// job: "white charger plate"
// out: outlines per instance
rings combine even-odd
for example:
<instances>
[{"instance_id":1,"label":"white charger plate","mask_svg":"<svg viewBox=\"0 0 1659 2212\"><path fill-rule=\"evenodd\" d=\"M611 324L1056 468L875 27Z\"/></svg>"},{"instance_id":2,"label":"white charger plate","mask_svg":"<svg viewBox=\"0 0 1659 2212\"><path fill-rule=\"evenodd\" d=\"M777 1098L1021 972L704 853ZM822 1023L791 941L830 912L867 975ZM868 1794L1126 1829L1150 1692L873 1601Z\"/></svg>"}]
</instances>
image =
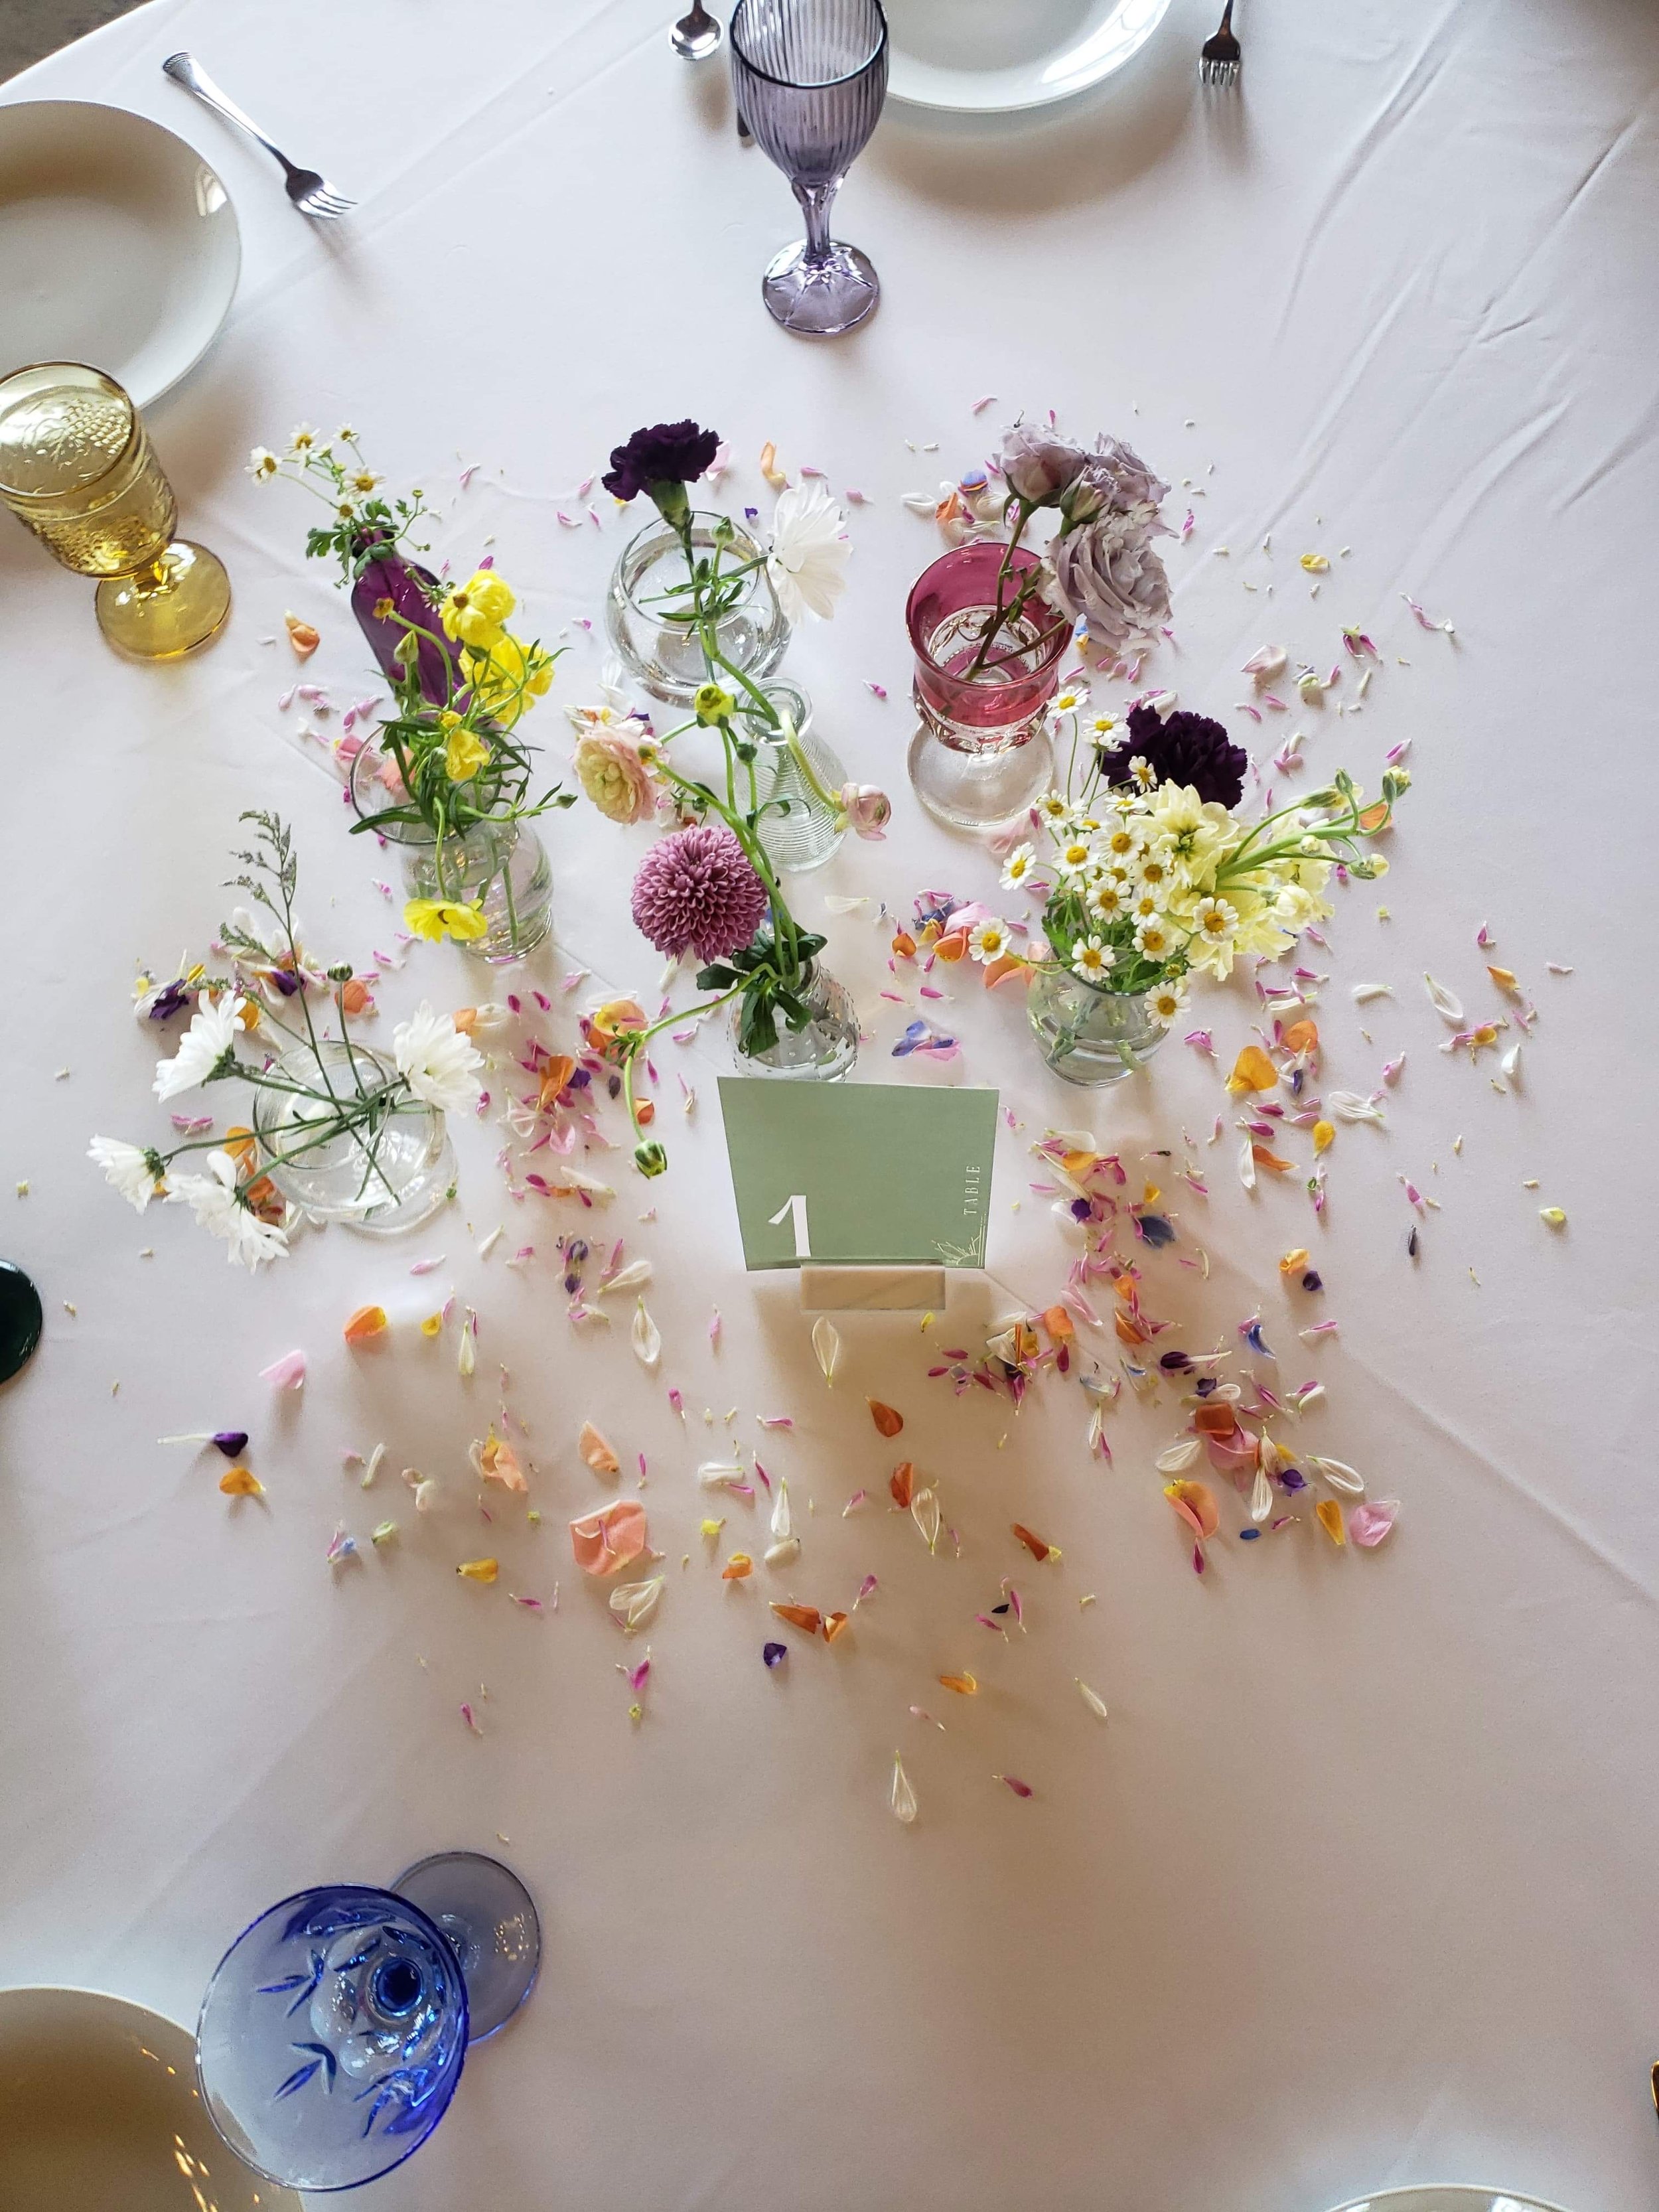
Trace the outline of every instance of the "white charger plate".
<instances>
[{"instance_id":1,"label":"white charger plate","mask_svg":"<svg viewBox=\"0 0 1659 2212\"><path fill-rule=\"evenodd\" d=\"M0 1990L0 2204L6 2212L305 2212L299 2196L272 2185L240 2161L217 2134L198 2093L194 2038L187 2030L137 2005L98 1992L60 1988Z\"/></svg>"},{"instance_id":2,"label":"white charger plate","mask_svg":"<svg viewBox=\"0 0 1659 2212\"><path fill-rule=\"evenodd\" d=\"M1335 2209L1337 2212L1560 2212L1558 2209L1533 2197L1486 2187L1465 2185L1423 2185L1380 2192Z\"/></svg>"},{"instance_id":3,"label":"white charger plate","mask_svg":"<svg viewBox=\"0 0 1659 2212\"><path fill-rule=\"evenodd\" d=\"M161 396L198 362L222 325L234 296L240 262L240 226L221 178L185 142L152 121L119 109L78 101L37 101L0 105L0 375L35 362L68 360L89 363L117 379L142 410Z\"/></svg>"},{"instance_id":4,"label":"white charger plate","mask_svg":"<svg viewBox=\"0 0 1659 2212\"><path fill-rule=\"evenodd\" d=\"M1064 100L1103 81L1129 61L1158 28L1170 0L884 0L890 28L890 94L895 99L928 108L988 113L1027 109Z\"/></svg>"}]
</instances>

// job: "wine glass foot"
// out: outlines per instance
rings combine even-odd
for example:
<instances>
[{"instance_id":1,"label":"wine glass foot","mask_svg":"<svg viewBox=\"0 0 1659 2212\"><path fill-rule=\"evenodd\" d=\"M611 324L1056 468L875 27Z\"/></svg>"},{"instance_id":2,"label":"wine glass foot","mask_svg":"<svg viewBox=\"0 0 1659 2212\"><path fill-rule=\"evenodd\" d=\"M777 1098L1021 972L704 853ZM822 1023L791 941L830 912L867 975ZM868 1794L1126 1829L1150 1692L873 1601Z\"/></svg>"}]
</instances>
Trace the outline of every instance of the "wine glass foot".
<instances>
[{"instance_id":1,"label":"wine glass foot","mask_svg":"<svg viewBox=\"0 0 1659 2212\"><path fill-rule=\"evenodd\" d=\"M835 240L823 260L809 262L804 240L784 250L769 264L763 279L763 296L769 312L781 326L801 336L835 337L858 326L872 313L880 297L879 280L870 259L859 249Z\"/></svg>"},{"instance_id":2,"label":"wine glass foot","mask_svg":"<svg viewBox=\"0 0 1659 2212\"><path fill-rule=\"evenodd\" d=\"M1010 821L1030 806L1048 787L1053 776L1053 751L1047 734L1040 732L1024 742L994 752L970 753L948 747L924 725L918 727L909 750L908 766L912 784L922 805L937 820L955 829L981 830Z\"/></svg>"},{"instance_id":3,"label":"wine glass foot","mask_svg":"<svg viewBox=\"0 0 1659 2212\"><path fill-rule=\"evenodd\" d=\"M431 1855L407 1869L390 1887L439 1927L459 1960L467 1993L470 2046L496 2033L526 2001L536 1982L540 1960L540 1924L534 1904L520 1879L496 1859L474 1851L452 1851Z\"/></svg>"},{"instance_id":4,"label":"wine glass foot","mask_svg":"<svg viewBox=\"0 0 1659 2212\"><path fill-rule=\"evenodd\" d=\"M99 626L108 642L127 656L142 660L173 659L201 648L218 635L228 617L231 603L230 582L223 565L211 551L190 541L179 539L169 544L152 568L137 575L106 579L99 585L94 602Z\"/></svg>"}]
</instances>

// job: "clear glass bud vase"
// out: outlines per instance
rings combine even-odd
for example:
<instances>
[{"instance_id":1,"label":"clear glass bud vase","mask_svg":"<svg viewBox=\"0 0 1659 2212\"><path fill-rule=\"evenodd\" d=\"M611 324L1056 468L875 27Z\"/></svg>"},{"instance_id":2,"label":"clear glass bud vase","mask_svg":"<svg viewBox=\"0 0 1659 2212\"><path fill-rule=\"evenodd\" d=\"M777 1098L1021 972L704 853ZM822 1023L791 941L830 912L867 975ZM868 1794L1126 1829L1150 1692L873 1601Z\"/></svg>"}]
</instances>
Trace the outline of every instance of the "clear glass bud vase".
<instances>
[{"instance_id":1,"label":"clear glass bud vase","mask_svg":"<svg viewBox=\"0 0 1659 2212\"><path fill-rule=\"evenodd\" d=\"M653 696L667 703L685 707L708 675L699 632L688 617L690 599L675 588L690 581L684 544L675 528L658 519L636 535L623 550L611 580L605 610L606 631L613 647L638 683ZM695 510L690 518L693 555L699 562L712 562L718 550L721 574L745 571L735 578L732 605L714 626L716 647L726 662L757 682L778 667L791 635L756 541L714 513Z\"/></svg>"},{"instance_id":2,"label":"clear glass bud vase","mask_svg":"<svg viewBox=\"0 0 1659 2212\"><path fill-rule=\"evenodd\" d=\"M395 1233L419 1225L444 1203L456 1180L456 1164L441 1111L410 1096L393 1063L356 1041L323 1040L316 1050L296 1043L276 1060L269 1073L295 1088L257 1088L252 1122L259 1152L259 1169L289 1202L313 1221L339 1220L371 1233ZM343 1110L353 1116L351 1127L329 1135Z\"/></svg>"},{"instance_id":3,"label":"clear glass bud vase","mask_svg":"<svg viewBox=\"0 0 1659 2212\"><path fill-rule=\"evenodd\" d=\"M742 1001L732 1010L732 1028L738 1072L744 1075L779 1077L786 1079L832 1081L846 1076L855 1064L858 1045L858 1020L851 994L817 962L799 995L811 1009L811 1018L802 1030L790 1030L781 1013L775 1017L778 1041L772 1048L756 1054L744 1050L741 1041Z\"/></svg>"},{"instance_id":4,"label":"clear glass bud vase","mask_svg":"<svg viewBox=\"0 0 1659 2212\"><path fill-rule=\"evenodd\" d=\"M467 955L499 966L522 958L550 933L554 878L545 848L532 824L525 820L487 820L447 836L441 844L422 823L387 823L376 831L400 849L406 894L410 899L438 900L481 907L487 930L480 938L457 940ZM352 763L351 798L359 815L371 817L392 800L381 780L382 757L366 746Z\"/></svg>"},{"instance_id":5,"label":"clear glass bud vase","mask_svg":"<svg viewBox=\"0 0 1659 2212\"><path fill-rule=\"evenodd\" d=\"M1115 1082L1133 1073L1158 1049L1169 1032L1147 1011L1141 994L1117 992L1092 984L1062 969L1039 969L1029 986L1028 1016L1048 1066L1064 1080L1082 1086L1098 1086Z\"/></svg>"},{"instance_id":6,"label":"clear glass bud vase","mask_svg":"<svg viewBox=\"0 0 1659 2212\"><path fill-rule=\"evenodd\" d=\"M840 848L847 831L838 798L848 775L844 763L812 729L813 711L809 697L798 687L787 682L774 682L761 688L787 730L769 725L756 713L742 717L741 737L756 744L756 795L764 811L757 825L758 840L775 867L782 872L806 873L825 864Z\"/></svg>"}]
</instances>

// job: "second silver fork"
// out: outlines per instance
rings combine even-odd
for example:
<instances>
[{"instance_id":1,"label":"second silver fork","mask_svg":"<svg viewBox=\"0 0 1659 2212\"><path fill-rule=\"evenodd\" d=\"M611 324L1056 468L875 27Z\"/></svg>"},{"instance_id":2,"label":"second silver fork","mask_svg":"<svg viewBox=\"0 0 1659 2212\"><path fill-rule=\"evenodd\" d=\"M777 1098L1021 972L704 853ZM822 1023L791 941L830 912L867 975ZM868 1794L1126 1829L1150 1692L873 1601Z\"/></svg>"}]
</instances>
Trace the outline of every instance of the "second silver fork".
<instances>
[{"instance_id":1,"label":"second silver fork","mask_svg":"<svg viewBox=\"0 0 1659 2212\"><path fill-rule=\"evenodd\" d=\"M295 166L248 116L216 86L189 53L181 52L168 57L161 65L165 74L249 136L273 156L284 172L286 193L297 210L313 219L333 219L350 211L358 203L342 194L318 172Z\"/></svg>"}]
</instances>

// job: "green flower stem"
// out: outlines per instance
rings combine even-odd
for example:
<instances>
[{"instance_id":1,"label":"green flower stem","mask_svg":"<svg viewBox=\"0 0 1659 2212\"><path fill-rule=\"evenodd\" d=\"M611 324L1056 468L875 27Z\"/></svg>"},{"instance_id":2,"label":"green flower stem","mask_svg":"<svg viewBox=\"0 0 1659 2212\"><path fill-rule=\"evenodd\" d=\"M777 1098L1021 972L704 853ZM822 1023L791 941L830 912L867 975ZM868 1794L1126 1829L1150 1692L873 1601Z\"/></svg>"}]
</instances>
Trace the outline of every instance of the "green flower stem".
<instances>
[{"instance_id":1,"label":"green flower stem","mask_svg":"<svg viewBox=\"0 0 1659 2212\"><path fill-rule=\"evenodd\" d=\"M701 1006L670 1013L641 1031L627 1033L632 1040L623 1066L623 1099L636 1139L641 1137L633 1093L633 1075L635 1062L654 1036L677 1023L705 1017L740 995L747 985L741 983Z\"/></svg>"},{"instance_id":2,"label":"green flower stem","mask_svg":"<svg viewBox=\"0 0 1659 2212\"><path fill-rule=\"evenodd\" d=\"M992 643L1009 617L1005 610L1004 597L1014 554L1018 548L1033 510L1015 500L1018 513L998 572L996 600L993 617L986 627L975 656L963 675L970 679L983 665Z\"/></svg>"}]
</instances>

